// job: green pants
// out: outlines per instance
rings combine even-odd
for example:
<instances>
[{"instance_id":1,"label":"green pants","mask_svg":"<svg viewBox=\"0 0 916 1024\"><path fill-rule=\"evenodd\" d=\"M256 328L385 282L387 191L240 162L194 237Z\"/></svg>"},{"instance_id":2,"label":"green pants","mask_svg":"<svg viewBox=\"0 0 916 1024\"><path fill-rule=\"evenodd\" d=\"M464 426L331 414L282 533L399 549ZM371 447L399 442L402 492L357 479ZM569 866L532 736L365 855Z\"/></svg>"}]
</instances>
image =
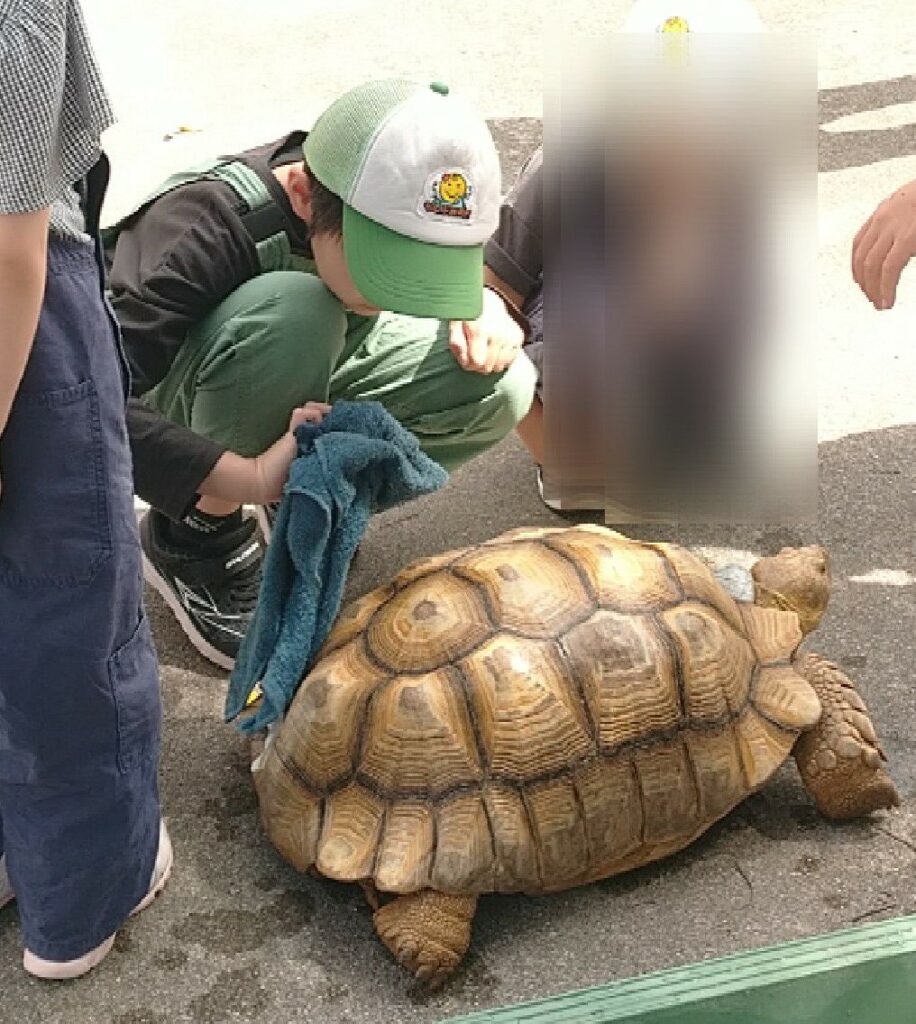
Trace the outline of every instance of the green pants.
<instances>
[{"instance_id":1,"label":"green pants","mask_svg":"<svg viewBox=\"0 0 916 1024\"><path fill-rule=\"evenodd\" d=\"M425 452L450 471L500 441L528 413L534 392L535 370L527 358L518 358L504 373L487 375L462 370L448 348L448 323L436 320L411 318L388 313L370 319L346 312L317 276L295 270L260 275L238 288L192 330L164 380L144 398L168 419L182 424L240 454L250 456L261 453L286 431L292 409L308 401L376 400L418 438Z\"/></svg>"}]
</instances>

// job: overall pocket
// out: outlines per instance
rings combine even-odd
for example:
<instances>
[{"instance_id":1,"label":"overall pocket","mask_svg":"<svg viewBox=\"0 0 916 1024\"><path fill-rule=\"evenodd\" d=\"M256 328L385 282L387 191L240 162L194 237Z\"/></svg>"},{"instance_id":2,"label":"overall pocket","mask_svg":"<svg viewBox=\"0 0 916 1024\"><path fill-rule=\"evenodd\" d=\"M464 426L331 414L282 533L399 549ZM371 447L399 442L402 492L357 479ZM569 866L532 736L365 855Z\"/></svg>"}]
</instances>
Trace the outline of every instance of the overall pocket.
<instances>
[{"instance_id":1,"label":"overall pocket","mask_svg":"<svg viewBox=\"0 0 916 1024\"><path fill-rule=\"evenodd\" d=\"M135 631L129 640L111 655L108 664L109 677L116 714L117 727L118 765L121 772L128 772L158 754L161 729L161 705L159 689L157 656L147 618L141 608L139 622Z\"/></svg>"},{"instance_id":2,"label":"overall pocket","mask_svg":"<svg viewBox=\"0 0 916 1024\"><path fill-rule=\"evenodd\" d=\"M66 388L29 393L20 391L0 442L0 582L10 585L49 585L71 587L89 584L112 549L104 479L104 460L98 395L91 379Z\"/></svg>"}]
</instances>

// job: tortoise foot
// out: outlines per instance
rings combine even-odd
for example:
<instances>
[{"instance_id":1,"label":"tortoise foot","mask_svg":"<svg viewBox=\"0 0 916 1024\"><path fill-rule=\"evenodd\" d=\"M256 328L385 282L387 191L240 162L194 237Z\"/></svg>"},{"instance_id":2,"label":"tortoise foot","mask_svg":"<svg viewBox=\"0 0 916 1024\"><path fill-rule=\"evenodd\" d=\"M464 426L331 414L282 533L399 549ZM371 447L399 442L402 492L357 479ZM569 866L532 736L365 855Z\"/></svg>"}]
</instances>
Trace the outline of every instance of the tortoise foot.
<instances>
[{"instance_id":1,"label":"tortoise foot","mask_svg":"<svg viewBox=\"0 0 916 1024\"><path fill-rule=\"evenodd\" d=\"M801 735L793 752L802 778L822 815L835 820L852 819L870 814L874 811L899 805L900 801L896 788L885 767L886 758L880 747L866 707L851 681L835 664L816 654L807 654L797 660L795 666L816 691L823 708L822 718L814 728Z\"/></svg>"},{"instance_id":2,"label":"tortoise foot","mask_svg":"<svg viewBox=\"0 0 916 1024\"><path fill-rule=\"evenodd\" d=\"M439 987L461 962L470 944L471 926L477 902L476 896L452 896L432 890L423 891L398 897L380 908L374 915L375 928L382 941L403 967L431 988Z\"/></svg>"},{"instance_id":3,"label":"tortoise foot","mask_svg":"<svg viewBox=\"0 0 916 1024\"><path fill-rule=\"evenodd\" d=\"M373 912L377 912L380 907L380 901L378 891L373 883L370 879L364 879L357 882L362 890L366 900Z\"/></svg>"}]
</instances>

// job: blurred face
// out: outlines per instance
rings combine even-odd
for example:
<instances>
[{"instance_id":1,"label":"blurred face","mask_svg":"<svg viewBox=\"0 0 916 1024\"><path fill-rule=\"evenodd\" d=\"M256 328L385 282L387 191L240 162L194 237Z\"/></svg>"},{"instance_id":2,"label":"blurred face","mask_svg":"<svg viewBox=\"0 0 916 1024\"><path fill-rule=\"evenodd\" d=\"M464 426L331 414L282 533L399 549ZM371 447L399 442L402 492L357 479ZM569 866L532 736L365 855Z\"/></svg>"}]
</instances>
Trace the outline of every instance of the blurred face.
<instances>
[{"instance_id":1,"label":"blurred face","mask_svg":"<svg viewBox=\"0 0 916 1024\"><path fill-rule=\"evenodd\" d=\"M382 311L369 304L360 293L350 277L345 258L343 239L330 234L324 234L311 237L312 250L319 274L328 289L339 299L346 309L363 316L374 316Z\"/></svg>"},{"instance_id":2,"label":"blurred face","mask_svg":"<svg viewBox=\"0 0 916 1024\"><path fill-rule=\"evenodd\" d=\"M343 239L330 233L320 233L311 236L312 250L319 275L330 291L339 299L346 309L363 316L375 316L381 311L367 302L359 292L350 276L345 259ZM311 198L311 185L303 164L297 163L278 168L273 172L286 191L295 214L307 224L312 223Z\"/></svg>"}]
</instances>

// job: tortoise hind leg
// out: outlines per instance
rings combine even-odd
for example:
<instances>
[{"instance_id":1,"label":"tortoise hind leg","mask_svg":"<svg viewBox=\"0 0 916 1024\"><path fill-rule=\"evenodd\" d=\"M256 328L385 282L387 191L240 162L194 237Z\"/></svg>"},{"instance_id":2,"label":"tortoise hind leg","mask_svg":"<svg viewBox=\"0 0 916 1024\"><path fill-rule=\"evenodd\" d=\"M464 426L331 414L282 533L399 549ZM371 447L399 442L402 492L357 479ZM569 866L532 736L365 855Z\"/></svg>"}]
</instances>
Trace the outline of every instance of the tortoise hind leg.
<instances>
[{"instance_id":1,"label":"tortoise hind leg","mask_svg":"<svg viewBox=\"0 0 916 1024\"><path fill-rule=\"evenodd\" d=\"M836 665L816 654L807 654L797 660L793 665L815 690L822 704L822 715L817 725L800 736L793 751L803 781L824 816L836 820L858 818L879 809L897 806L900 800L893 782L883 765L885 761L865 705L851 681Z\"/></svg>"},{"instance_id":2,"label":"tortoise hind leg","mask_svg":"<svg viewBox=\"0 0 916 1024\"><path fill-rule=\"evenodd\" d=\"M450 895L427 889L418 892L400 896L375 911L374 922L377 933L382 941L399 962L419 980L428 982L431 987L437 987L452 973L464 957L470 943L471 927L478 897Z\"/></svg>"}]
</instances>

